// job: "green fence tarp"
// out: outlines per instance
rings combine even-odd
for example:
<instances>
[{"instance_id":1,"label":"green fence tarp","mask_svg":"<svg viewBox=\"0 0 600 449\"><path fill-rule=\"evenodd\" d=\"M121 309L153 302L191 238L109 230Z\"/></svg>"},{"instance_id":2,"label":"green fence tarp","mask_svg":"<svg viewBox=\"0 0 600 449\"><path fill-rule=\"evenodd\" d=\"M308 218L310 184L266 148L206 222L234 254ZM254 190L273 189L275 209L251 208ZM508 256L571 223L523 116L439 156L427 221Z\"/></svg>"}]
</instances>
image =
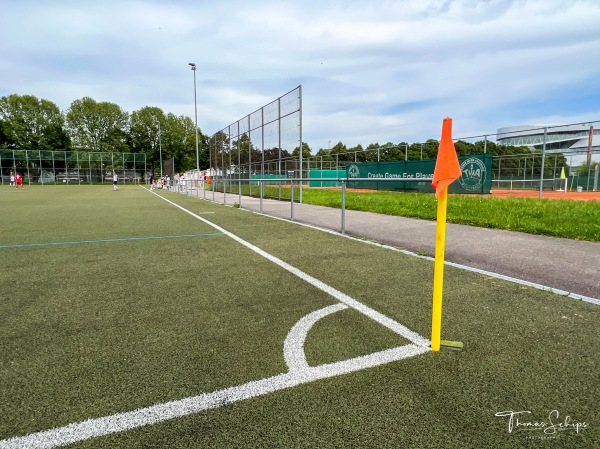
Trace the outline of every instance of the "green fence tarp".
<instances>
[{"instance_id":1,"label":"green fence tarp","mask_svg":"<svg viewBox=\"0 0 600 449\"><path fill-rule=\"evenodd\" d=\"M309 170L309 178L344 178L348 175L346 170ZM324 187L341 186L341 182L331 181L309 181L309 187Z\"/></svg>"},{"instance_id":2,"label":"green fence tarp","mask_svg":"<svg viewBox=\"0 0 600 449\"><path fill-rule=\"evenodd\" d=\"M403 182L402 180L412 178L429 178L433 177L436 159L427 160L380 162L348 163L346 169L348 176L348 187L378 190L396 190L420 192L434 192L430 181L418 182ZM492 154L478 154L459 157L459 161L462 173L461 177L449 186L449 193L466 194L490 194L491 188ZM352 181L351 178L383 178L397 180L384 182Z\"/></svg>"}]
</instances>

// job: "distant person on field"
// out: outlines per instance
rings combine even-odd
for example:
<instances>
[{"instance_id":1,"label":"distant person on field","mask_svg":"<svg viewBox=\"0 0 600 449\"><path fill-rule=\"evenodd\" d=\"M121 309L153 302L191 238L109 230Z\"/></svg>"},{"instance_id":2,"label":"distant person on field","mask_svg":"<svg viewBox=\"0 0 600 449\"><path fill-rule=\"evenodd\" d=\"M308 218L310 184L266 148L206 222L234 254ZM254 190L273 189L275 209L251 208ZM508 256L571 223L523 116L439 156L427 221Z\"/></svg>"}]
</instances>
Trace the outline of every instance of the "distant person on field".
<instances>
[{"instance_id":1,"label":"distant person on field","mask_svg":"<svg viewBox=\"0 0 600 449\"><path fill-rule=\"evenodd\" d=\"M19 184L24 190L23 181L22 183L22 178L21 174L17 172L15 176L15 188L18 189Z\"/></svg>"},{"instance_id":2,"label":"distant person on field","mask_svg":"<svg viewBox=\"0 0 600 449\"><path fill-rule=\"evenodd\" d=\"M116 172L114 172L113 177L113 190L119 190L118 187L118 176Z\"/></svg>"},{"instance_id":3,"label":"distant person on field","mask_svg":"<svg viewBox=\"0 0 600 449\"><path fill-rule=\"evenodd\" d=\"M11 187L15 186L15 177L13 172L11 170L10 175L10 185Z\"/></svg>"},{"instance_id":4,"label":"distant person on field","mask_svg":"<svg viewBox=\"0 0 600 449\"><path fill-rule=\"evenodd\" d=\"M150 190L153 190L155 187L155 179L153 175L151 175L149 179L150 183Z\"/></svg>"},{"instance_id":5,"label":"distant person on field","mask_svg":"<svg viewBox=\"0 0 600 449\"><path fill-rule=\"evenodd\" d=\"M181 173L179 175L178 186L179 184L179 192L182 193L183 193L184 189L184 184L185 180L184 175L185 174Z\"/></svg>"}]
</instances>

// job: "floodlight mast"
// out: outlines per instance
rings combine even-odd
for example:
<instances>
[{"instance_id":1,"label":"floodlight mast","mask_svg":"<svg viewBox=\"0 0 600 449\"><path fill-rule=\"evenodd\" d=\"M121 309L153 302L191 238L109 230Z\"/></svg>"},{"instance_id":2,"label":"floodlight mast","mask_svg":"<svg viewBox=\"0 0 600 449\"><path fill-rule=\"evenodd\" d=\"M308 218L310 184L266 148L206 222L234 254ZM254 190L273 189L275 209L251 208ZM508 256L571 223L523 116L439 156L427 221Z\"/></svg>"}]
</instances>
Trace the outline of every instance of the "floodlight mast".
<instances>
[{"instance_id":1,"label":"floodlight mast","mask_svg":"<svg viewBox=\"0 0 600 449\"><path fill-rule=\"evenodd\" d=\"M196 159L197 165L196 169L199 174L199 156L198 139L198 135L197 112L197 107L196 84L196 63L188 63L188 64L193 72L194 82L194 93L195 115L195 128L196 130L195 134L196 144Z\"/></svg>"}]
</instances>

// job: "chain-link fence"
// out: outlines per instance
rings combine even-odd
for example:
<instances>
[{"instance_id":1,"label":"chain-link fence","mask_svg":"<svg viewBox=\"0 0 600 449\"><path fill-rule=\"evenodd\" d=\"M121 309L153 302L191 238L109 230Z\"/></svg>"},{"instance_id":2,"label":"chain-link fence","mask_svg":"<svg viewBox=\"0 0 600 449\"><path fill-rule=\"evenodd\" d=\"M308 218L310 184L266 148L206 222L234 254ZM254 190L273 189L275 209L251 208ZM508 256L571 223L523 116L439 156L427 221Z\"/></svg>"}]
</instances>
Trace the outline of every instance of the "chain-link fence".
<instances>
[{"instance_id":1,"label":"chain-link fence","mask_svg":"<svg viewBox=\"0 0 600 449\"><path fill-rule=\"evenodd\" d=\"M211 188L232 192L232 183L238 183L238 191L244 182L252 187L254 179L315 179L315 183L307 180L303 186L328 186L331 182L318 180L324 178L348 176L347 169L350 164L362 162L430 161L436 157L439 145L438 140L430 139L425 142L405 142L381 147L377 145L364 149L343 149L319 150L318 155L292 156L289 152L300 147L301 137L301 91L299 87L215 134L210 138L211 156L211 169L203 174L212 178ZM500 129L492 133L454 138L458 156L484 154L493 158L489 175L492 190L566 190L597 190L598 180L597 167L600 163L600 121L583 123L540 127L519 126Z\"/></svg>"},{"instance_id":2,"label":"chain-link fence","mask_svg":"<svg viewBox=\"0 0 600 449\"><path fill-rule=\"evenodd\" d=\"M79 151L45 151L0 149L0 162L1 184L9 184L11 176L19 172L22 176L24 183L33 184L97 184L113 182L113 173L117 173L120 183L139 183L144 181L146 172L146 155L142 153L103 153Z\"/></svg>"},{"instance_id":3,"label":"chain-link fence","mask_svg":"<svg viewBox=\"0 0 600 449\"><path fill-rule=\"evenodd\" d=\"M243 174L246 179L251 174L266 174L281 175L290 170L298 170L301 156L292 160L291 156L295 149L300 147L302 129L301 116L301 86L298 87L243 118L224 128L209 138L210 160L210 169L208 175L215 176L233 174Z\"/></svg>"}]
</instances>

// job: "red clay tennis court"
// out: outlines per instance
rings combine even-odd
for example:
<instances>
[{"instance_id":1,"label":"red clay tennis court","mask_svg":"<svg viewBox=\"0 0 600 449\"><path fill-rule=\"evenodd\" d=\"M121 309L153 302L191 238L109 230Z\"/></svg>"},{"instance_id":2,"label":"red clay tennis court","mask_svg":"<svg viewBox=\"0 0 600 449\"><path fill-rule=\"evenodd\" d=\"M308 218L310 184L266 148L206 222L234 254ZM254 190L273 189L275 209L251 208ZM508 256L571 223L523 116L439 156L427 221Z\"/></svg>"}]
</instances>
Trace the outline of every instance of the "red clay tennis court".
<instances>
[{"instance_id":1,"label":"red clay tennis court","mask_svg":"<svg viewBox=\"0 0 600 449\"><path fill-rule=\"evenodd\" d=\"M589 201L591 200L600 201L600 191L595 192L591 191L578 192L574 191L543 191L542 199L564 199L584 201ZM519 190L497 189L492 189L491 193L493 197L498 197L502 198L507 197L516 197L539 198L539 190ZM354 188L348 187L347 190L354 192L376 192L377 190ZM341 190L341 187L330 186L326 187L309 187L312 189L337 190Z\"/></svg>"},{"instance_id":2,"label":"red clay tennis court","mask_svg":"<svg viewBox=\"0 0 600 449\"><path fill-rule=\"evenodd\" d=\"M600 201L600 192L586 191L582 192L570 191L542 191L542 198L547 199L564 199L586 201L594 200L596 201ZM491 193L493 197L520 197L539 198L539 190L510 190L492 189Z\"/></svg>"}]
</instances>

